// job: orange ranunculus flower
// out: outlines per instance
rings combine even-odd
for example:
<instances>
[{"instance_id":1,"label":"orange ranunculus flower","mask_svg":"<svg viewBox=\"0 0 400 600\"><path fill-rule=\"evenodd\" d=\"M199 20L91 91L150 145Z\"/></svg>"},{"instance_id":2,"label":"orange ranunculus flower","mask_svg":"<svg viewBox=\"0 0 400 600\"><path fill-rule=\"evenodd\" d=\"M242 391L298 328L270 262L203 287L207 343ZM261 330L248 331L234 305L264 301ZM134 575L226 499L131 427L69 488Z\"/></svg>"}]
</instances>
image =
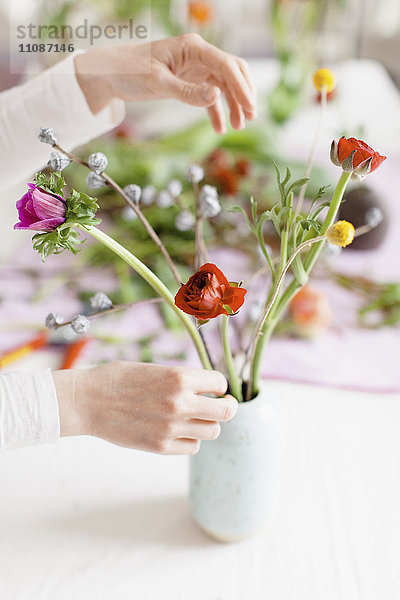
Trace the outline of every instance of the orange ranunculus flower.
<instances>
[{"instance_id":1,"label":"orange ranunculus flower","mask_svg":"<svg viewBox=\"0 0 400 600\"><path fill-rule=\"evenodd\" d=\"M211 3L205 0L191 0L188 7L189 11L189 16L191 20L201 25L206 25L212 22L214 14L214 9Z\"/></svg>"},{"instance_id":2,"label":"orange ranunculus flower","mask_svg":"<svg viewBox=\"0 0 400 600\"><path fill-rule=\"evenodd\" d=\"M364 142L352 137L349 138L341 137L338 143L332 142L331 155L332 162L338 166L340 165L345 170L349 172L351 171L361 175L365 175L372 172L377 169L387 156L382 156ZM350 158L352 154L352 159Z\"/></svg>"},{"instance_id":3,"label":"orange ranunculus flower","mask_svg":"<svg viewBox=\"0 0 400 600\"><path fill-rule=\"evenodd\" d=\"M211 263L206 263L200 267L199 271L190 277L187 283L181 286L175 297L175 302L176 306L186 313L192 315L201 320L206 320L214 318L222 314L226 315L230 314L223 306L229 306L233 313L237 312L244 302L244 297L247 291L243 288L230 284L221 270Z\"/></svg>"}]
</instances>

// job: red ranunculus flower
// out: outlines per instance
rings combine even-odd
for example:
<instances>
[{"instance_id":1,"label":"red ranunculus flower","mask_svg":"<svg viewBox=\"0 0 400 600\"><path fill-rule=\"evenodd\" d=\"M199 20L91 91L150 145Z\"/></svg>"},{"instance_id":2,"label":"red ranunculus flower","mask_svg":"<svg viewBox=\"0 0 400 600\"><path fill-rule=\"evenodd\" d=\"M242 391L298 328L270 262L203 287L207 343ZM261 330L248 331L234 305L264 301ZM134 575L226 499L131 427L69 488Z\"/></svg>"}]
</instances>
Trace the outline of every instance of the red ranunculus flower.
<instances>
[{"instance_id":1,"label":"red ranunculus flower","mask_svg":"<svg viewBox=\"0 0 400 600\"><path fill-rule=\"evenodd\" d=\"M354 171L363 163L372 158L368 173L370 173L378 168L382 162L386 159L386 156L382 156L364 142L352 137L349 138L341 137L338 143L336 152L338 161L341 164L350 156L353 151L355 151L352 162L352 167Z\"/></svg>"},{"instance_id":2,"label":"red ranunculus flower","mask_svg":"<svg viewBox=\"0 0 400 600\"><path fill-rule=\"evenodd\" d=\"M186 284L182 285L175 297L175 302L176 306L186 313L194 316L201 320L206 320L214 318L222 314L227 315L229 314L223 305L226 305L230 307L233 312L237 312L244 302L244 297L247 291L243 288L235 286L230 284L224 274L213 263L207 263L200 267L199 271L192 275Z\"/></svg>"}]
</instances>

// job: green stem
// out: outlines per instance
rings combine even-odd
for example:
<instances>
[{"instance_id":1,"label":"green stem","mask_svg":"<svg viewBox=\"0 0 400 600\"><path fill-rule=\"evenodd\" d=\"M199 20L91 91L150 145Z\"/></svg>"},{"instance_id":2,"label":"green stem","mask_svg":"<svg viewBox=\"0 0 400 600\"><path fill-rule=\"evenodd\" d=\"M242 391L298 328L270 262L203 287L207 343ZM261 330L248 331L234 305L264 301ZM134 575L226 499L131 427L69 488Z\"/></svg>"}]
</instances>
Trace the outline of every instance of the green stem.
<instances>
[{"instance_id":1,"label":"green stem","mask_svg":"<svg viewBox=\"0 0 400 600\"><path fill-rule=\"evenodd\" d=\"M237 373L234 363L230 345L229 341L228 328L229 317L225 315L222 315L221 330L223 346L227 368L229 376L230 386L231 391L233 395L239 402L243 401L242 391L240 379Z\"/></svg>"},{"instance_id":2,"label":"green stem","mask_svg":"<svg viewBox=\"0 0 400 600\"><path fill-rule=\"evenodd\" d=\"M285 228L282 232L281 239L281 258L279 270L278 275L278 279L285 266L287 260L288 238L288 232L286 228L285 226Z\"/></svg>"},{"instance_id":3,"label":"green stem","mask_svg":"<svg viewBox=\"0 0 400 600\"><path fill-rule=\"evenodd\" d=\"M293 297L302 286L299 282L294 279L289 285L276 304L270 307L270 312L264 323L258 339L255 343L251 364L251 392L254 396L258 390L261 366L261 360L265 344L270 337L274 329L282 314ZM313 244L306 257L304 263L305 274L309 275L317 260L325 242L322 238L326 233L329 228L334 222L342 200L346 187L352 173L342 172L333 194L329 209L321 228L321 240Z\"/></svg>"},{"instance_id":4,"label":"green stem","mask_svg":"<svg viewBox=\"0 0 400 600\"><path fill-rule=\"evenodd\" d=\"M320 234L324 235L334 222L342 200L347 185L352 174L342 171L341 175L334 191L327 215L326 216L321 228ZM320 254L324 242L322 242L313 246L305 258L304 265L305 271L309 274Z\"/></svg>"},{"instance_id":5,"label":"green stem","mask_svg":"<svg viewBox=\"0 0 400 600\"><path fill-rule=\"evenodd\" d=\"M163 282L145 265L141 261L112 238L102 231L94 227L80 227L84 231L88 233L110 249L121 258L147 282L166 302L175 312L185 327L192 339L194 343L202 364L205 369L212 369L206 350L196 327L188 315L183 312L175 305L173 296Z\"/></svg>"},{"instance_id":6,"label":"green stem","mask_svg":"<svg viewBox=\"0 0 400 600\"><path fill-rule=\"evenodd\" d=\"M272 262L267 250L265 246L265 244L261 233L261 236L258 236L258 239L260 247L265 258L267 262L271 272L271 276L274 277L275 275L275 268Z\"/></svg>"}]
</instances>

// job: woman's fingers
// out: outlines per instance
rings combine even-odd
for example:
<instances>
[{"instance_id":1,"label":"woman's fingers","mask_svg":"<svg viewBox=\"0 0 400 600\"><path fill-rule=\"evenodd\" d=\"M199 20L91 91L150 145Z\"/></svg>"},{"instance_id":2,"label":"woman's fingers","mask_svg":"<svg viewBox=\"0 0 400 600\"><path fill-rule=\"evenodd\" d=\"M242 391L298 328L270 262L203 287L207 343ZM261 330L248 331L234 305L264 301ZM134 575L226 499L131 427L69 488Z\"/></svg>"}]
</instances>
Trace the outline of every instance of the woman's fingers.
<instances>
[{"instance_id":1,"label":"woman's fingers","mask_svg":"<svg viewBox=\"0 0 400 600\"><path fill-rule=\"evenodd\" d=\"M221 95L218 87L209 85L201 85L186 81L178 77L167 70L165 70L163 77L162 83L164 91L170 96L190 105L208 107L218 101Z\"/></svg>"},{"instance_id":2,"label":"woman's fingers","mask_svg":"<svg viewBox=\"0 0 400 600\"><path fill-rule=\"evenodd\" d=\"M253 120L257 118L257 94L252 80L250 75L248 66L246 61L240 58L236 58L236 60L242 73L245 78L250 89L255 102L254 108L250 111L244 108L243 110L245 118L248 120Z\"/></svg>"},{"instance_id":3,"label":"woman's fingers","mask_svg":"<svg viewBox=\"0 0 400 600\"><path fill-rule=\"evenodd\" d=\"M173 441L168 448L168 450L166 453L173 455L191 455L195 454L199 451L200 447L200 440L182 438Z\"/></svg>"},{"instance_id":4,"label":"woman's fingers","mask_svg":"<svg viewBox=\"0 0 400 600\"><path fill-rule=\"evenodd\" d=\"M186 388L195 393L196 394L214 394L218 396L223 396L227 389L227 381L224 375L218 371L193 368L184 368L176 373L180 373L183 380L181 383L186 384Z\"/></svg>"},{"instance_id":5,"label":"woman's fingers","mask_svg":"<svg viewBox=\"0 0 400 600\"><path fill-rule=\"evenodd\" d=\"M203 396L195 395L186 410L188 418L210 421L225 422L231 420L235 415L238 407L238 403L236 399L229 395L222 398L210 398Z\"/></svg>"},{"instance_id":6,"label":"woman's fingers","mask_svg":"<svg viewBox=\"0 0 400 600\"><path fill-rule=\"evenodd\" d=\"M222 134L226 133L226 120L225 113L223 105L221 98L219 98L215 104L211 106L207 109L212 125L214 129L218 134Z\"/></svg>"},{"instance_id":7,"label":"woman's fingers","mask_svg":"<svg viewBox=\"0 0 400 600\"><path fill-rule=\"evenodd\" d=\"M184 437L189 438L203 440L215 440L219 435L221 431L221 425L216 421L211 421L196 419L191 419L185 423L184 428Z\"/></svg>"},{"instance_id":8,"label":"woman's fingers","mask_svg":"<svg viewBox=\"0 0 400 600\"><path fill-rule=\"evenodd\" d=\"M237 101L234 95L227 89L225 92L225 96L229 107L230 113L230 120L231 124L234 129L239 130L243 129L245 125L245 119L243 110L241 105Z\"/></svg>"},{"instance_id":9,"label":"woman's fingers","mask_svg":"<svg viewBox=\"0 0 400 600\"><path fill-rule=\"evenodd\" d=\"M257 117L257 101L255 88L252 82L246 61L242 59L226 53L211 45L206 43L202 54L206 65L210 67L211 75L210 79L214 79L217 85L225 94L230 109L231 115L230 119L232 126L236 129L242 129L245 125L244 119L253 120ZM214 124L213 118L217 118L215 111L211 111L210 117L214 128L218 131Z\"/></svg>"},{"instance_id":10,"label":"woman's fingers","mask_svg":"<svg viewBox=\"0 0 400 600\"><path fill-rule=\"evenodd\" d=\"M239 66L236 57L226 53L208 43L202 44L200 56L203 62L223 83L224 87L232 93L245 110L251 112L256 109L256 100L254 92L252 88L249 84L246 77Z\"/></svg>"}]
</instances>

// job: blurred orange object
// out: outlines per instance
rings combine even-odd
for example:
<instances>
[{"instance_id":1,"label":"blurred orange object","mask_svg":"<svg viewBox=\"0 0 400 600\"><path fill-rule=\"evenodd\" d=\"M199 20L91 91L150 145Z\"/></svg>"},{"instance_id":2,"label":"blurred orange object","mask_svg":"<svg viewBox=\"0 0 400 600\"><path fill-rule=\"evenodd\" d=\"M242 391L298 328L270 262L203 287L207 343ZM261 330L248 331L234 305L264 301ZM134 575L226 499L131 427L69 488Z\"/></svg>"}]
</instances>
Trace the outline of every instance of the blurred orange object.
<instances>
[{"instance_id":1,"label":"blurred orange object","mask_svg":"<svg viewBox=\"0 0 400 600\"><path fill-rule=\"evenodd\" d=\"M332 311L327 296L316 288L306 285L296 294L290 303L289 310L292 320L299 334L307 337L311 337L326 329L332 320Z\"/></svg>"},{"instance_id":2,"label":"blurred orange object","mask_svg":"<svg viewBox=\"0 0 400 600\"><path fill-rule=\"evenodd\" d=\"M60 369L68 369L73 368L81 354L87 345L90 341L90 338L86 337L81 339L73 342L67 346L65 354Z\"/></svg>"},{"instance_id":3,"label":"blurred orange object","mask_svg":"<svg viewBox=\"0 0 400 600\"><path fill-rule=\"evenodd\" d=\"M244 157L238 158L233 162L226 151L218 148L208 156L206 164L206 176L208 181L217 187L219 193L230 195L235 195L238 191L241 180L249 175L251 169L251 165L247 158Z\"/></svg>"},{"instance_id":4,"label":"blurred orange object","mask_svg":"<svg viewBox=\"0 0 400 600\"><path fill-rule=\"evenodd\" d=\"M204 0L191 0L188 5L189 15L189 19L201 25L207 25L211 23L213 19L214 15L214 8L211 2Z\"/></svg>"},{"instance_id":5,"label":"blurred orange object","mask_svg":"<svg viewBox=\"0 0 400 600\"><path fill-rule=\"evenodd\" d=\"M52 346L61 347L65 348L65 353L62 360L61 369L68 369L73 367L84 349L90 340L90 338L86 337L70 342L55 332L46 329L41 331L28 341L6 351L0 357L0 370L41 348Z\"/></svg>"},{"instance_id":6,"label":"blurred orange object","mask_svg":"<svg viewBox=\"0 0 400 600\"><path fill-rule=\"evenodd\" d=\"M43 330L38 333L34 338L7 351L0 356L0 369L1 369L40 348L44 347L48 344L49 340L50 334L48 330Z\"/></svg>"}]
</instances>

